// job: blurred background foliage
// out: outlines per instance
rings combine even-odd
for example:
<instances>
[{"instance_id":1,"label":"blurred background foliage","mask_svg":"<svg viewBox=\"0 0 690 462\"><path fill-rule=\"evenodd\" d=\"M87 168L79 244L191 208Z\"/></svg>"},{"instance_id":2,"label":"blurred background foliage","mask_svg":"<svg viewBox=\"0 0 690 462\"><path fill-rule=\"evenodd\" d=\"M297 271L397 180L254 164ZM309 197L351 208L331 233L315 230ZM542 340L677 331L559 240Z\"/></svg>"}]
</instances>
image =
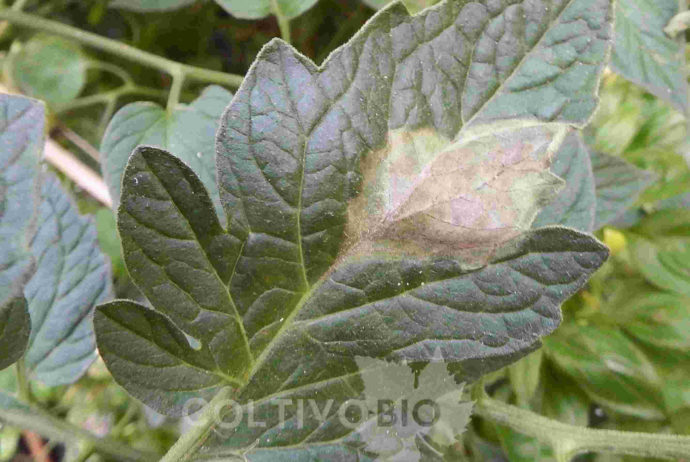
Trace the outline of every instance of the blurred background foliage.
<instances>
[{"instance_id":1,"label":"blurred background foliage","mask_svg":"<svg viewBox=\"0 0 690 462\"><path fill-rule=\"evenodd\" d=\"M584 135L592 151L618 157L652 174L654 179L625 214L595 233L611 248L611 258L582 291L564 305L564 325L544 341L543 348L485 380L494 396L571 424L636 431L690 434L690 178L687 118L674 106L609 70L602 81L600 107ZM168 76L132 62L81 47L78 43L1 24L2 82L5 87L48 102L50 136L94 171L99 172L98 147L111 117L125 104L143 99L164 104L170 82ZM214 2L186 2L184 7L171 11L146 13L109 7L108 0L37 0L25 2L24 9L186 64L243 75L267 40L281 35L281 26L274 16L251 20L235 18ZM134 447L164 452L183 430L179 423L148 410L115 384L99 360L75 385L52 388L35 385L34 396L52 413L99 434L108 434ZM383 2L375 0L321 0L291 21L291 44L318 64L353 35ZM553 455L536 441L505 428L477 420L448 455L448 460L549 460ZM62 175L63 184L75 195L81 212L94 215L102 248L111 257L118 298L136 298L138 294L124 270L113 212ZM0 431L0 461L32 458L30 435L7 426ZM44 444L54 460L73 459L80 449ZM0 373L0 388L12 391L15 386L12 369ZM201 86L187 85L181 99L188 103L199 95ZM629 457L586 455L581 460L604 461L637 460Z\"/></svg>"}]
</instances>

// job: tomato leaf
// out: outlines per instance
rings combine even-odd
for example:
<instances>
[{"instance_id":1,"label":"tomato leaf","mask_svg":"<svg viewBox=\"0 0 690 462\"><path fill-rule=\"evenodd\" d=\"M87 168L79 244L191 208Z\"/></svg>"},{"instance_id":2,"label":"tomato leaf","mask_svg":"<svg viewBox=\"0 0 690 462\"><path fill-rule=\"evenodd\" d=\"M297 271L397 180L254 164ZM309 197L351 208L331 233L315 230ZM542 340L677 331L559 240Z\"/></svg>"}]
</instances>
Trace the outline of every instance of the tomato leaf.
<instances>
[{"instance_id":1,"label":"tomato leaf","mask_svg":"<svg viewBox=\"0 0 690 462\"><path fill-rule=\"evenodd\" d=\"M99 308L95 320L98 348L115 379L143 402L168 415L185 415L190 398L209 398L221 387L232 386L240 410L267 422L265 429L243 424L229 431L217 427L202 451L209 457L249 457L253 460L296 460L366 454L357 431L336 420L337 404L361 396L364 387L355 356L420 363L433 362L436 349L457 381L471 381L512 362L538 347L539 339L560 324L560 304L582 286L607 257L606 248L591 236L561 226L528 231L540 208L555 195L562 182L549 171L551 160L571 126L585 125L597 103L596 90L609 45L611 9L607 0L581 0L525 6L447 0L412 17L399 2L377 13L350 42L334 52L320 68L279 39L265 45L223 117L217 136L218 183L229 230L222 227L203 183L186 164L163 150L142 146L131 156L123 178L118 224L128 271L154 308L120 300ZM326 420L310 419L303 427L280 428L272 399L327 397L336 401Z\"/></svg>"},{"instance_id":2,"label":"tomato leaf","mask_svg":"<svg viewBox=\"0 0 690 462\"><path fill-rule=\"evenodd\" d=\"M35 270L35 265L30 248L31 236L35 230L39 198L39 163L43 140L44 107L40 102L17 96L0 95L0 183L0 273L0 370L10 365L22 355L27 345L29 333L29 317L23 293L24 286Z\"/></svg>"},{"instance_id":3,"label":"tomato leaf","mask_svg":"<svg viewBox=\"0 0 690 462\"><path fill-rule=\"evenodd\" d=\"M68 103L78 97L86 83L86 74L88 66L87 58L79 45L63 38L44 34L38 34L9 54L6 66L13 85L26 95L43 100L51 107L59 108L59 106Z\"/></svg>"},{"instance_id":4,"label":"tomato leaf","mask_svg":"<svg viewBox=\"0 0 690 462\"><path fill-rule=\"evenodd\" d=\"M118 111L110 122L101 144L101 151L104 157L102 165L103 175L113 199L115 209L119 202L122 177L129 156L138 145L150 145L173 151L199 175L207 189L211 191L219 213L221 209L216 184L214 136L217 130L221 114L232 98L232 94L219 86L208 86L196 100L189 105L177 109L171 114L157 104L146 102L138 102L127 105Z\"/></svg>"},{"instance_id":5,"label":"tomato leaf","mask_svg":"<svg viewBox=\"0 0 690 462\"><path fill-rule=\"evenodd\" d=\"M110 263L100 250L93 220L79 215L76 206L54 176L48 174L43 181L38 230L32 240L32 251L37 263L37 270L24 289L31 318L31 336L24 360L31 378L50 386L62 385L76 381L96 358L95 338L92 325L93 312L96 305L105 301L112 293Z\"/></svg>"},{"instance_id":6,"label":"tomato leaf","mask_svg":"<svg viewBox=\"0 0 690 462\"><path fill-rule=\"evenodd\" d=\"M620 158L593 151L591 151L591 159L596 187L596 217L594 229L598 229L607 224L613 222L634 205L643 191L655 181L655 174L638 168Z\"/></svg>"},{"instance_id":7,"label":"tomato leaf","mask_svg":"<svg viewBox=\"0 0 690 462\"><path fill-rule=\"evenodd\" d=\"M589 152L579 132L572 132L566 139L557 154L551 167L551 172L565 180L565 187L551 203L541 211L534 222L533 227L537 227L558 224L571 227L587 232L593 232L595 211L598 206L598 200L595 195L595 182Z\"/></svg>"},{"instance_id":8,"label":"tomato leaf","mask_svg":"<svg viewBox=\"0 0 690 462\"><path fill-rule=\"evenodd\" d=\"M260 19L272 14L280 14L288 19L292 19L300 15L316 4L317 0L254 0L250 1L242 0L215 0L219 5L229 13L238 18L243 19Z\"/></svg>"},{"instance_id":9,"label":"tomato leaf","mask_svg":"<svg viewBox=\"0 0 690 462\"><path fill-rule=\"evenodd\" d=\"M634 83L638 84L656 96L671 103L682 112L688 111L687 94L688 88L684 65L685 37L671 38L664 31L670 20L678 13L680 3L676 0L619 0L616 7L615 22L616 26L613 52L611 62L613 70Z\"/></svg>"}]
</instances>

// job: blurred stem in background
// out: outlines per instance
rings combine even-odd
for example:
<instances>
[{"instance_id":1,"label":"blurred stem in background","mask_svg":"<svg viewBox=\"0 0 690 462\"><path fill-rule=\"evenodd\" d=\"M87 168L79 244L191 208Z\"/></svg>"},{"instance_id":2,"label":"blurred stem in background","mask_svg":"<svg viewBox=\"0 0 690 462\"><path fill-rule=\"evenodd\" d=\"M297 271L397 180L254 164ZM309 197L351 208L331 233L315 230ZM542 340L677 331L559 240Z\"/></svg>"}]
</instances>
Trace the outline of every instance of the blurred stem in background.
<instances>
[{"instance_id":1,"label":"blurred stem in background","mask_svg":"<svg viewBox=\"0 0 690 462\"><path fill-rule=\"evenodd\" d=\"M140 64L157 69L171 76L172 80L167 106L170 111L178 104L180 93L186 80L195 80L200 82L221 84L237 89L241 84L244 76L205 69L180 63L89 32L31 14L22 13L11 8L0 10L0 20L22 27L61 36ZM285 23L280 30L284 31ZM283 24L287 21L283 16ZM287 32L289 40L289 27Z\"/></svg>"}]
</instances>

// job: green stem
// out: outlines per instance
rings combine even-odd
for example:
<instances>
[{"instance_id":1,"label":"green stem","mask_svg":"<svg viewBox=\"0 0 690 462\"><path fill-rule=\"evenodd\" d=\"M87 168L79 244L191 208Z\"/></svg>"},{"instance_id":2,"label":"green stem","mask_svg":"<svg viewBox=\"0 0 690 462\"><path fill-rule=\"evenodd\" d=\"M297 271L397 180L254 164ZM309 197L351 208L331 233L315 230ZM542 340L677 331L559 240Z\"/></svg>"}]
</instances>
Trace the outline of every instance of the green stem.
<instances>
[{"instance_id":1,"label":"green stem","mask_svg":"<svg viewBox=\"0 0 690 462\"><path fill-rule=\"evenodd\" d=\"M168 96L167 107L168 114L172 114L172 113L178 105L185 79L185 74L181 72L171 73L172 77L172 82Z\"/></svg>"},{"instance_id":2,"label":"green stem","mask_svg":"<svg viewBox=\"0 0 690 462\"><path fill-rule=\"evenodd\" d=\"M175 462L188 460L204 442L214 427L218 422L220 412L223 408L233 396L233 389L229 387L225 387L219 391L216 395L201 411L200 415L190 430L179 438L177 441L159 462Z\"/></svg>"},{"instance_id":3,"label":"green stem","mask_svg":"<svg viewBox=\"0 0 690 462\"><path fill-rule=\"evenodd\" d=\"M273 13L276 17L281 34L281 38L287 43L291 43L291 38L290 21L283 13L277 1L278 0L271 0L271 8Z\"/></svg>"},{"instance_id":4,"label":"green stem","mask_svg":"<svg viewBox=\"0 0 690 462\"><path fill-rule=\"evenodd\" d=\"M115 100L122 96L129 95L138 95L156 97L162 97L166 95L166 90L145 87L134 85L125 85L116 89L107 92L91 95L76 99L70 102L56 108L56 112L60 113L86 107L97 104L108 104L110 101Z\"/></svg>"},{"instance_id":5,"label":"green stem","mask_svg":"<svg viewBox=\"0 0 690 462\"><path fill-rule=\"evenodd\" d=\"M525 409L519 408L491 398L485 395L478 397L475 407L475 413L482 417L510 428L520 433L531 436L552 447L559 461L568 461L577 455L592 452L678 460L690 457L690 437L673 435L630 432L585 428L566 424L552 420Z\"/></svg>"},{"instance_id":6,"label":"green stem","mask_svg":"<svg viewBox=\"0 0 690 462\"><path fill-rule=\"evenodd\" d=\"M15 368L18 392L19 396L24 402L31 403L33 399L26 369L26 364L24 358L20 358L15 364Z\"/></svg>"},{"instance_id":7,"label":"green stem","mask_svg":"<svg viewBox=\"0 0 690 462\"><path fill-rule=\"evenodd\" d=\"M88 67L92 69L104 71L112 74L116 76L120 79L123 84L134 86L135 85L134 81L130 75L123 69L119 66L106 62L94 60L88 63Z\"/></svg>"},{"instance_id":8,"label":"green stem","mask_svg":"<svg viewBox=\"0 0 690 462\"><path fill-rule=\"evenodd\" d=\"M64 37L129 60L154 68L171 75L178 73L187 78L196 80L201 82L221 84L236 88L240 86L243 79L243 76L200 68L183 64L146 52L125 44L51 20L45 19L35 15L5 9L0 11L0 19L19 26Z\"/></svg>"},{"instance_id":9,"label":"green stem","mask_svg":"<svg viewBox=\"0 0 690 462\"><path fill-rule=\"evenodd\" d=\"M131 448L127 445L105 437L99 437L79 427L73 425L62 419L57 418L38 408L26 405L19 406L0 407L0 421L11 426L22 429L28 429L52 440L77 445L90 446L97 452L117 460L146 461L156 460L157 454L138 451Z\"/></svg>"}]
</instances>

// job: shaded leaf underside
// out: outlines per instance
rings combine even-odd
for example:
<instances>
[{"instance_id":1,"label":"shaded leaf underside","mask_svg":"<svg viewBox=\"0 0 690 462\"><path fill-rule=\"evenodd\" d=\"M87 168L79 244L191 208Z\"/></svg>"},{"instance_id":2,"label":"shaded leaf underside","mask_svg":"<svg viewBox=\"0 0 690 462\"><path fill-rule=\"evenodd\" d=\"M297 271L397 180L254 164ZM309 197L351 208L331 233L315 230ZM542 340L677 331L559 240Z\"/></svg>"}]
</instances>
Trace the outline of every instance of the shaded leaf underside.
<instances>
[{"instance_id":1,"label":"shaded leaf underside","mask_svg":"<svg viewBox=\"0 0 690 462\"><path fill-rule=\"evenodd\" d=\"M79 216L76 206L62 188L57 178L50 175L44 178L42 188L42 200L39 211L39 226L32 241L32 249L37 265L37 270L25 288L31 320L31 336L25 357L27 368L32 377L50 386L54 386L74 382L83 374L96 357L92 319L94 307L111 295L112 287L109 261L102 253L98 244L95 225L91 219Z\"/></svg>"},{"instance_id":2,"label":"shaded leaf underside","mask_svg":"<svg viewBox=\"0 0 690 462\"><path fill-rule=\"evenodd\" d=\"M8 366L19 358L26 347L29 330L29 318L23 293L23 287L35 269L30 250L30 237L34 230L39 191L39 169L40 153L42 148L44 108L41 103L23 97L0 95L0 369Z\"/></svg>"}]
</instances>

